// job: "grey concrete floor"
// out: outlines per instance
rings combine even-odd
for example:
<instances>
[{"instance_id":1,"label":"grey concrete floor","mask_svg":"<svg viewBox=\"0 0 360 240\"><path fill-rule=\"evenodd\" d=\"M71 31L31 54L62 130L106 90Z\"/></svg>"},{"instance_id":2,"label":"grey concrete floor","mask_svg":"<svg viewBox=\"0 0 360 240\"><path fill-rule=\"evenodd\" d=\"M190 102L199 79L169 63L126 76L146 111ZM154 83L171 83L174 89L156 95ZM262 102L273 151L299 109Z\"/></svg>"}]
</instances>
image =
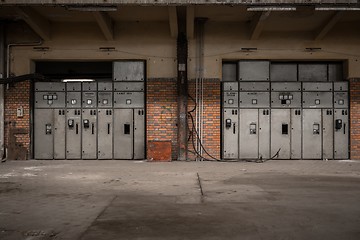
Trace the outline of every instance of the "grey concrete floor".
<instances>
[{"instance_id":1,"label":"grey concrete floor","mask_svg":"<svg viewBox=\"0 0 360 240\"><path fill-rule=\"evenodd\" d=\"M97 240L102 239L267 239L312 239L343 240L360 239L360 161L270 161L263 163L238 162L234 163L210 162L188 162L152 163L140 161L12 161L0 164L0 239L28 240L65 239Z\"/></svg>"}]
</instances>

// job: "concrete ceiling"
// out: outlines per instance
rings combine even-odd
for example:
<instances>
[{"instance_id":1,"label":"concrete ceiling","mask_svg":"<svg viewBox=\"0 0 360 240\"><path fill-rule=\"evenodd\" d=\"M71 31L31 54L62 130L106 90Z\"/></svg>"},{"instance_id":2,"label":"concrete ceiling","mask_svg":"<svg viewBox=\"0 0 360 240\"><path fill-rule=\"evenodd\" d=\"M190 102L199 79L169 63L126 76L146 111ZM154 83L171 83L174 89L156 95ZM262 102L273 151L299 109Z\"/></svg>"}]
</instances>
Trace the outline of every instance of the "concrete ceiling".
<instances>
[{"instance_id":1,"label":"concrete ceiling","mask_svg":"<svg viewBox=\"0 0 360 240\"><path fill-rule=\"evenodd\" d=\"M260 12L247 11L246 6L237 5L233 6L225 5L196 5L194 11L195 13L194 18L207 18L209 22L227 22L253 25L256 37L258 31L265 31L284 32L289 31L293 32L316 31L325 27L323 34L340 22L347 22L360 23L360 11L343 11L340 15L339 11L315 11L313 7L298 6L296 11L284 11ZM10 6L6 6L0 7L0 20L16 20L23 19L33 28L39 28L43 33L43 38L47 39L47 32L51 30L51 23L56 22L96 22L99 24L109 40L112 40L112 27L114 23L121 22L133 22L137 21L152 22L169 22L169 7L165 6L131 6L127 5L119 6L116 11L104 12L79 11L69 10L63 6L57 5L55 6L22 6L18 7Z\"/></svg>"},{"instance_id":2,"label":"concrete ceiling","mask_svg":"<svg viewBox=\"0 0 360 240\"><path fill-rule=\"evenodd\" d=\"M272 12L267 23L269 30L283 27L286 31L291 26L291 30L304 29L310 29L317 26L332 15L334 11L316 11L310 7L298 7L298 11L287 11ZM244 6L233 6L222 5L218 6L195 6L195 17L207 18L211 21L222 22L244 22L251 21L256 12L248 12ZM168 21L168 7L140 6L120 6L117 11L107 13L113 21ZM26 8L31 8L51 22L95 22L92 12L82 11L71 11L61 6L35 6ZM19 19L21 16L16 12L14 7L0 7L0 19ZM346 11L346 13L340 21L360 21L360 11Z\"/></svg>"}]
</instances>

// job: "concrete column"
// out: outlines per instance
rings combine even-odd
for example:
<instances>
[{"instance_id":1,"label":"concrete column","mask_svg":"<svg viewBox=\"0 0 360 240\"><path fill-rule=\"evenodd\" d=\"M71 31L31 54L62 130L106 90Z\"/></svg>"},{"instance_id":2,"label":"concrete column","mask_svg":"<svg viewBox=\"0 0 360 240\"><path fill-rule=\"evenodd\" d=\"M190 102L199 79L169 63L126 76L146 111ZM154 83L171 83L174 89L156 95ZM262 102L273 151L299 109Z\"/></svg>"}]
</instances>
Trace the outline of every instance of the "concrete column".
<instances>
[{"instance_id":1,"label":"concrete column","mask_svg":"<svg viewBox=\"0 0 360 240\"><path fill-rule=\"evenodd\" d=\"M188 43L186 33L186 7L178 7L178 18L179 30L177 42L177 63L178 61L177 70L178 73L177 80L178 120L177 143L178 141L178 160L182 161L187 160L188 152L188 127L187 118L188 80L187 72L188 50Z\"/></svg>"}]
</instances>

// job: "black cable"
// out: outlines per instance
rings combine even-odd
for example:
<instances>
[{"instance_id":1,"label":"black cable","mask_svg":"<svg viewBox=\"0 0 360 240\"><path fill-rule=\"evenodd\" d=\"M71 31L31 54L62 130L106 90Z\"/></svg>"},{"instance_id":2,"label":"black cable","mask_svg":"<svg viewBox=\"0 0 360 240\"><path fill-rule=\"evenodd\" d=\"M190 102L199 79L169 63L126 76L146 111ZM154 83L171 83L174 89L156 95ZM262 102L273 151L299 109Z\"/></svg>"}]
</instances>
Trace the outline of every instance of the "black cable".
<instances>
[{"instance_id":1,"label":"black cable","mask_svg":"<svg viewBox=\"0 0 360 240\"><path fill-rule=\"evenodd\" d=\"M190 116L191 121L192 125L192 129L190 129L189 124L188 122L188 126L189 132L192 135L189 135L188 142L191 138L194 151L187 150L190 152L197 155L197 157L199 157L203 160L210 161L229 162L238 162L242 161L240 159L228 160L218 159L214 157L210 154L208 152L203 145L200 138L198 131L196 130L193 117L191 113L195 111L197 107L196 101L195 100L192 96L188 94L188 96L194 103L194 107L192 110L188 111L188 116ZM200 154L196 149L195 145L194 136L194 132L196 135L196 137L199 143L201 148L211 159L209 159ZM274 158L279 155L281 148L279 148L279 149L274 155L274 156L269 159L265 160L256 160L255 162L259 163L263 163Z\"/></svg>"},{"instance_id":2,"label":"black cable","mask_svg":"<svg viewBox=\"0 0 360 240\"><path fill-rule=\"evenodd\" d=\"M192 110L188 111L188 116L190 116L191 121L193 128L192 126L192 131L189 126L188 124L189 131L192 135L191 136L193 148L197 156L206 161L212 161L231 162L238 162L241 160L226 160L218 159L214 157L210 154L208 152L205 148L201 141L198 131L196 130L193 117L191 113L195 111L197 107L196 101L195 100L192 96L188 94L188 96L194 103L194 107ZM194 136L194 132L196 133L196 137L199 143L201 148L211 159L209 159L200 154L196 149L195 144Z\"/></svg>"},{"instance_id":3,"label":"black cable","mask_svg":"<svg viewBox=\"0 0 360 240\"><path fill-rule=\"evenodd\" d=\"M188 126L189 130L191 133L192 134L188 136L190 137L192 141L191 140L193 147L194 151L192 151L188 150L188 151L193 153L194 154L198 157L202 159L203 160L207 160L209 159L207 159L204 157L196 150L194 138L194 134L190 129L189 123ZM213 161L211 160L209 160L209 161ZM194 125L193 126L194 128Z\"/></svg>"},{"instance_id":4,"label":"black cable","mask_svg":"<svg viewBox=\"0 0 360 240\"><path fill-rule=\"evenodd\" d=\"M190 116L192 127L192 129L191 130L189 125L188 123L189 133L192 135L189 135L189 139L191 138L194 151L197 156L203 160L212 161L220 161L220 160L215 158L208 153L202 144L198 133L195 127L194 121L193 117L191 113L195 111L197 107L196 101L195 100L192 96L188 94L188 96L194 103L194 107L192 110L188 111L188 116ZM208 159L202 155L196 150L194 136L194 131L196 134L196 136L201 148L205 151L208 156L214 160Z\"/></svg>"},{"instance_id":5,"label":"black cable","mask_svg":"<svg viewBox=\"0 0 360 240\"><path fill-rule=\"evenodd\" d=\"M281 148L279 148L279 150L269 159L274 159L276 156L279 157L279 155Z\"/></svg>"},{"instance_id":6,"label":"black cable","mask_svg":"<svg viewBox=\"0 0 360 240\"><path fill-rule=\"evenodd\" d=\"M200 146L208 156L212 159L216 161L221 161L221 160L214 157L210 154L207 151L203 145L200 139L200 137L194 125L194 121L193 117L191 113L189 113L190 117L192 121L193 126L193 130L196 134L197 139L199 142Z\"/></svg>"}]
</instances>

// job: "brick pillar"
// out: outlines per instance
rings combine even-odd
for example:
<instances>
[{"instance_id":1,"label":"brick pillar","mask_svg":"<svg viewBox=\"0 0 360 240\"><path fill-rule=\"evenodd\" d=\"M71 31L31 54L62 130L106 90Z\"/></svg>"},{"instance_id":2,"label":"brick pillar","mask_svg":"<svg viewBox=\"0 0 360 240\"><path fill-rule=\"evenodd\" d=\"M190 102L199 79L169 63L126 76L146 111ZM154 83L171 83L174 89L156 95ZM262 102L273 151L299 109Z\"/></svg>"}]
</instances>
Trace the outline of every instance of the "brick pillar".
<instances>
[{"instance_id":1,"label":"brick pillar","mask_svg":"<svg viewBox=\"0 0 360 240\"><path fill-rule=\"evenodd\" d=\"M360 160L360 79L358 78L353 78L355 79L350 79L350 159L359 160Z\"/></svg>"},{"instance_id":2,"label":"brick pillar","mask_svg":"<svg viewBox=\"0 0 360 240\"><path fill-rule=\"evenodd\" d=\"M146 102L147 112L147 141L158 140L162 141L167 140L171 140L172 144L172 158L174 161L177 157L177 87L175 78L159 78L155 79L147 79L147 98Z\"/></svg>"},{"instance_id":3,"label":"brick pillar","mask_svg":"<svg viewBox=\"0 0 360 240\"><path fill-rule=\"evenodd\" d=\"M28 155L30 151L30 81L26 81L18 83L11 84L9 89L5 90L5 112L4 116L5 124L5 147L9 148L10 129L15 129L18 133L14 135L16 136L16 141L20 146L25 148ZM24 113L23 117L17 117L17 108L23 107ZM13 153L8 153L9 156Z\"/></svg>"}]
</instances>

